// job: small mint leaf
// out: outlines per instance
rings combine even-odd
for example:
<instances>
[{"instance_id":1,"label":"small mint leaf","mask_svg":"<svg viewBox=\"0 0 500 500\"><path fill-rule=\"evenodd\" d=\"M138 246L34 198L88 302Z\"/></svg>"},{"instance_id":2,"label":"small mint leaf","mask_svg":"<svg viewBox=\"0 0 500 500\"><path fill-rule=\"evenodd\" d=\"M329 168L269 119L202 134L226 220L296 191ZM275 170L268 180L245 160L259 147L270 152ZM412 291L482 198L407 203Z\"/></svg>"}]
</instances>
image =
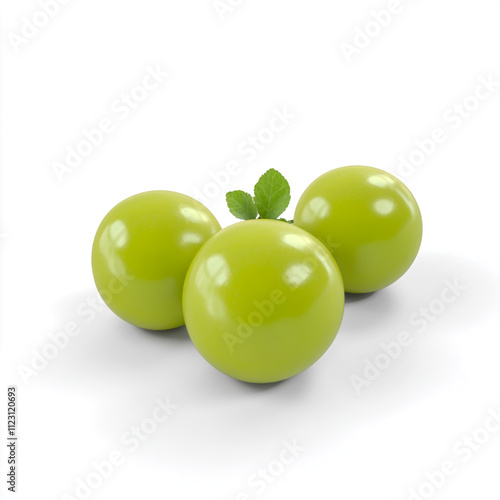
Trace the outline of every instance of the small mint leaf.
<instances>
[{"instance_id":1,"label":"small mint leaf","mask_svg":"<svg viewBox=\"0 0 500 500\"><path fill-rule=\"evenodd\" d=\"M226 199L227 205L231 214L237 218L245 220L254 219L257 217L257 209L254 202L253 198L250 194L240 190L237 190L226 193Z\"/></svg>"},{"instance_id":2,"label":"small mint leaf","mask_svg":"<svg viewBox=\"0 0 500 500\"><path fill-rule=\"evenodd\" d=\"M287 180L276 169L270 169L261 176L254 189L255 196L254 199L259 215L265 219L276 219L285 211L289 204L290 200L290 187Z\"/></svg>"}]
</instances>

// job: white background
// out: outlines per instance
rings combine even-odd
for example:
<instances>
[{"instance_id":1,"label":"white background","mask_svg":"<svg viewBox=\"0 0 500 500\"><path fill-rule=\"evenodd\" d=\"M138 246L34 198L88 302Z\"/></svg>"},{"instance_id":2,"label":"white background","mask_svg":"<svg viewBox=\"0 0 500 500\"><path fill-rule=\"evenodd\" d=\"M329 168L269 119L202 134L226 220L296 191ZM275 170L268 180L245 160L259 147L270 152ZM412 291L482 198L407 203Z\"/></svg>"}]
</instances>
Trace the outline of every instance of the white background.
<instances>
[{"instance_id":1,"label":"white background","mask_svg":"<svg viewBox=\"0 0 500 500\"><path fill-rule=\"evenodd\" d=\"M20 42L23 26L41 10L33 0L12 0L3 2L2 262L3 391L11 384L18 385L18 498L26 499L76 498L77 479L87 479L94 461L104 461L114 449L122 453L125 461L91 494L91 498L208 499L266 498L281 500L312 498L406 500L448 459L457 469L437 491L421 490L429 499L499 498L500 433L480 431L490 412L500 410L498 182L500 117L500 86L481 102L468 99L469 116L459 120L453 107L473 95L482 78L500 82L500 6L497 0L451 1L402 1L398 13L347 62L341 43L364 42L359 32L388 2L245 0L220 18L210 0L168 1L71 0L45 25ZM225 207L224 192L231 189L251 189L258 177L271 166L281 171L292 185L292 202L286 214L291 218L299 195L312 180L331 168L366 163L402 176L421 206L425 232L421 251L411 270L392 287L360 300L348 299L342 328L329 351L311 369L283 383L261 386L237 382L216 371L195 351L184 328L155 335L126 324L106 309L91 318L81 313L96 295L89 262L92 240L100 220L119 200L149 189L170 189L194 196L197 190L211 192L207 205L224 226L235 222ZM352 380L402 331L408 331L413 341L379 376L357 394ZM53 166L105 117L115 126L82 162L58 179ZM151 416L158 398L167 398L179 408L133 452L121 442L122 435ZM33 376L23 381L18 366L26 366L71 320L82 332ZM285 109L296 118L250 161L240 145L267 125L275 109ZM142 81L147 69L158 66L170 74L126 117L116 111L116 101ZM248 483L253 474L276 462L286 441L306 448L262 491ZM447 138L410 173L401 171L400 162L437 128L442 128ZM233 160L241 167L224 190L206 186ZM438 301L447 279L468 287L448 306ZM467 456L458 442L473 433L489 441ZM441 313L415 327L415 314L430 304ZM2 450L5 442L5 423L2 419ZM1 494L10 497L2 478ZM373 36L378 25L367 25Z\"/></svg>"}]
</instances>

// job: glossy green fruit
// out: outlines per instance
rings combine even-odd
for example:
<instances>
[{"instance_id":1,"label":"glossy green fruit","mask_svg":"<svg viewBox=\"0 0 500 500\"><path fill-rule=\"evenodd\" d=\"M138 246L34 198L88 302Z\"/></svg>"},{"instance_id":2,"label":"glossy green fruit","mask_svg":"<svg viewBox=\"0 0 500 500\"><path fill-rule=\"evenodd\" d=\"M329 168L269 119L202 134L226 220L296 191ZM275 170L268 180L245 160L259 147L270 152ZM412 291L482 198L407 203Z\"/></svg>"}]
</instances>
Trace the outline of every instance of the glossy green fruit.
<instances>
[{"instance_id":1,"label":"glossy green fruit","mask_svg":"<svg viewBox=\"0 0 500 500\"><path fill-rule=\"evenodd\" d=\"M185 276L192 259L205 242L220 229L220 225L210 211L199 202L185 195L169 191L151 191L135 195L116 205L105 217L97 230L92 249L92 266L94 279L100 294L112 311L127 322L146 329L159 330L174 328L184 324L182 309L182 292Z\"/></svg>"},{"instance_id":2,"label":"glossy green fruit","mask_svg":"<svg viewBox=\"0 0 500 500\"><path fill-rule=\"evenodd\" d=\"M193 343L206 360L223 373L246 382L264 383L284 380L306 369L322 356L334 339L341 323L344 306L344 293L341 276L337 266L326 248L315 238L304 231L285 222L270 220L251 220L238 223L222 230L207 242L196 256L188 272L184 286L183 303L186 326Z\"/></svg>"},{"instance_id":3,"label":"glossy green fruit","mask_svg":"<svg viewBox=\"0 0 500 500\"><path fill-rule=\"evenodd\" d=\"M311 233L323 242L332 253L341 271L346 292L363 293L376 291L389 285L401 277L413 263L420 247L422 235L422 221L419 208L412 194L402 182L392 175L382 170L364 166L349 166L330 171L319 177L305 190L297 205L294 218L294 224Z\"/></svg>"}]
</instances>

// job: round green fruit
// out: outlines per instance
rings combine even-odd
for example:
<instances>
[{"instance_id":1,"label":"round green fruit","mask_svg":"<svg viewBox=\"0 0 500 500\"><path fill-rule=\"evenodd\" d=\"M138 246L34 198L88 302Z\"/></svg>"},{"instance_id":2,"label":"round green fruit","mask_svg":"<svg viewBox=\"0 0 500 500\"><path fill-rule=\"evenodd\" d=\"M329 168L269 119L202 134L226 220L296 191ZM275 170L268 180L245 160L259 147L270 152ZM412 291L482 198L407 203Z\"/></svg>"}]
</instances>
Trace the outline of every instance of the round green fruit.
<instances>
[{"instance_id":1,"label":"round green fruit","mask_svg":"<svg viewBox=\"0 0 500 500\"><path fill-rule=\"evenodd\" d=\"M382 170L364 166L349 166L332 170L319 177L305 190L297 205L294 218L294 224L314 235L324 243L333 255L341 271L346 292L363 293L376 291L393 283L405 273L414 261L420 247L422 235L422 222L420 210L415 199L407 187L394 176Z\"/></svg>"},{"instance_id":2,"label":"round green fruit","mask_svg":"<svg viewBox=\"0 0 500 500\"><path fill-rule=\"evenodd\" d=\"M326 248L310 234L285 222L270 220L250 220L235 224L220 231L204 245L191 264L185 282L183 297L183 306L187 329L194 344L203 357L216 368L227 375L246 382L263 383L281 381L297 374L310 366L323 355L334 339L341 323L344 306L344 291L339 269Z\"/></svg>"},{"instance_id":3,"label":"round green fruit","mask_svg":"<svg viewBox=\"0 0 500 500\"><path fill-rule=\"evenodd\" d=\"M182 309L182 291L186 273L193 258L205 242L220 229L219 223L207 208L189 196L169 191L151 191L138 194L126 199L111 209L100 224L95 237L92 250L92 267L95 282L101 296L113 312L129 323L146 329L159 330L174 328L184 324Z\"/></svg>"}]
</instances>

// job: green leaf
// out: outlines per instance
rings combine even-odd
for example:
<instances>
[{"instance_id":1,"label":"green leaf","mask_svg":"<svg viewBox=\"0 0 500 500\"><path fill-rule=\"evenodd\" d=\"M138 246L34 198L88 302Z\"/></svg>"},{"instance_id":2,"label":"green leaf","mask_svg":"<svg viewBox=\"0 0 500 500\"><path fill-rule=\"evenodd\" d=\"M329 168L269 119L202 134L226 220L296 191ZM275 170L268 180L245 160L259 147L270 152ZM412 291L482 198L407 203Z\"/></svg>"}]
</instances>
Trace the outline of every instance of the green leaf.
<instances>
[{"instance_id":1,"label":"green leaf","mask_svg":"<svg viewBox=\"0 0 500 500\"><path fill-rule=\"evenodd\" d=\"M257 209L254 202L253 198L250 194L240 190L237 190L226 193L226 199L227 205L231 214L240 219L246 220L253 219L257 218Z\"/></svg>"},{"instance_id":2,"label":"green leaf","mask_svg":"<svg viewBox=\"0 0 500 500\"><path fill-rule=\"evenodd\" d=\"M276 169L270 169L261 176L254 189L255 196L254 201L260 216L265 219L276 219L285 211L289 204L290 200L290 187L286 179Z\"/></svg>"}]
</instances>

